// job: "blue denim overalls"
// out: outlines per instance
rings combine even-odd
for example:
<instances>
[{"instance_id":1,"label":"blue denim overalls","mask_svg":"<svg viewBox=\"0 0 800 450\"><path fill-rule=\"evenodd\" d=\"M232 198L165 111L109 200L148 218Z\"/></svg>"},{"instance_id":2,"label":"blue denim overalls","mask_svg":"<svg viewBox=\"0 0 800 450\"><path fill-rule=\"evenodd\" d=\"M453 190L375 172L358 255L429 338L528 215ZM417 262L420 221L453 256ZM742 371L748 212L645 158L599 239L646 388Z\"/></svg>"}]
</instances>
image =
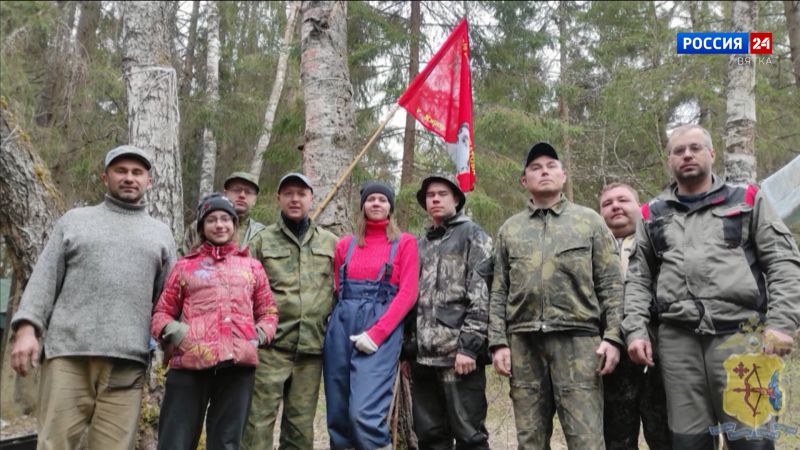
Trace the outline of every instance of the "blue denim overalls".
<instances>
[{"instance_id":1,"label":"blue denim overalls","mask_svg":"<svg viewBox=\"0 0 800 450\"><path fill-rule=\"evenodd\" d=\"M350 335L358 335L371 327L384 313L397 292L398 286L390 284L392 272L392 263L398 247L398 240L392 243L388 262L384 265L375 281L347 279L347 270L357 239L353 237L342 265L339 270L339 297L327 328L323 351L324 382L327 406L327 420L331 448L335 450L350 448L362 450L373 450L390 444L390 433L387 421L402 341L402 327L397 327L375 353L368 355L357 350L349 339Z\"/></svg>"}]
</instances>

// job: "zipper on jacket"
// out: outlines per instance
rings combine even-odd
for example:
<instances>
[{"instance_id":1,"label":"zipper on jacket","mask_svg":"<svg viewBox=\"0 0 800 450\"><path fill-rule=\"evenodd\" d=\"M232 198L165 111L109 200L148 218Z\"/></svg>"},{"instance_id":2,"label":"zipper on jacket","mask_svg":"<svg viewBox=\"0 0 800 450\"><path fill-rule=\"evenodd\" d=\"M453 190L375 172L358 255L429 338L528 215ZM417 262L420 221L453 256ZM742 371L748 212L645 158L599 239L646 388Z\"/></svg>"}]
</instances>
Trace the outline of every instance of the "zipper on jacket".
<instances>
[{"instance_id":1,"label":"zipper on jacket","mask_svg":"<svg viewBox=\"0 0 800 450\"><path fill-rule=\"evenodd\" d=\"M541 294L540 299L541 299L540 320L543 324L544 320L545 300L545 284L543 278L543 265L545 261L545 245L547 229L548 217L548 210L542 210L543 214L543 229L541 235L541 240L540 251L541 255L540 268L540 290Z\"/></svg>"}]
</instances>

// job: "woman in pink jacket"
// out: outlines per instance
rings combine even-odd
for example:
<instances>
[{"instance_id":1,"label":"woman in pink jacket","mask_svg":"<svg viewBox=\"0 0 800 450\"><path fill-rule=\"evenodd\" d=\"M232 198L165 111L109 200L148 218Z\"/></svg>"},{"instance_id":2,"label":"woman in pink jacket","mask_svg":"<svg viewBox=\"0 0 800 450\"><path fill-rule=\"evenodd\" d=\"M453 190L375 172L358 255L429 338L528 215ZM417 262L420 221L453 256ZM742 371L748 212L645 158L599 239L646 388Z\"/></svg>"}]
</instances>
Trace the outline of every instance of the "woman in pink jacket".
<instances>
[{"instance_id":1,"label":"woman in pink jacket","mask_svg":"<svg viewBox=\"0 0 800 450\"><path fill-rule=\"evenodd\" d=\"M177 262L156 305L151 326L151 334L165 347L165 359L169 359L169 370L159 419L158 448L172 450L195 449L201 434L205 417L207 437L206 448L210 450L238 449L249 412L255 377L255 367L258 363L257 348L270 343L277 328L277 308L272 296L267 277L261 264L248 256L247 249L239 250L235 238L238 220L233 204L226 197L215 193L204 198L198 208L198 230L202 244Z\"/></svg>"}]
</instances>

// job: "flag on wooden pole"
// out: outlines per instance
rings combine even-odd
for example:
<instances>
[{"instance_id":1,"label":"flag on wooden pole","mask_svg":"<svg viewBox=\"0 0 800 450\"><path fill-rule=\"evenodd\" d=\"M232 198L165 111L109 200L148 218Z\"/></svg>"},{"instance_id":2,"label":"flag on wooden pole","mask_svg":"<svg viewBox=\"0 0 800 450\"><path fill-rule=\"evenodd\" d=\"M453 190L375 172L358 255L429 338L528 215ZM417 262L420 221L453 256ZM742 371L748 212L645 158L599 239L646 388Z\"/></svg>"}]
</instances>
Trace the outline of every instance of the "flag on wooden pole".
<instances>
[{"instance_id":1,"label":"flag on wooden pole","mask_svg":"<svg viewBox=\"0 0 800 450\"><path fill-rule=\"evenodd\" d=\"M463 192L473 191L475 179L474 160L471 77L469 61L469 43L467 22L464 18L456 27L445 42L415 79L411 83L407 90L399 99L397 103L401 106L427 129L443 138L451 158L456 168L456 177Z\"/></svg>"}]
</instances>

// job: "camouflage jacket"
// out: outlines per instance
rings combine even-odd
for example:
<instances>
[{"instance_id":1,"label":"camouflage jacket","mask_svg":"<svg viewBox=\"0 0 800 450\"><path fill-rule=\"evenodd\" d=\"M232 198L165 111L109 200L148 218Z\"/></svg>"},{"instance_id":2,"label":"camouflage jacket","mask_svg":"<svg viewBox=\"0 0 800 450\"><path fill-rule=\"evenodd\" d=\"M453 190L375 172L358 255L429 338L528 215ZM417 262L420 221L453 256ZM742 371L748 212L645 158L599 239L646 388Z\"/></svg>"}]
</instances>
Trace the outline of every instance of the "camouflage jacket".
<instances>
[{"instance_id":1,"label":"camouflage jacket","mask_svg":"<svg viewBox=\"0 0 800 450\"><path fill-rule=\"evenodd\" d=\"M419 297L416 309L417 360L421 365L453 367L457 352L476 358L486 353L489 295L491 280L491 238L482 228L460 212L441 227L429 227L424 236L418 239L420 266Z\"/></svg>"},{"instance_id":2,"label":"camouflage jacket","mask_svg":"<svg viewBox=\"0 0 800 450\"><path fill-rule=\"evenodd\" d=\"M250 254L261 262L268 276L273 295L279 311L279 326L272 346L280 350L305 354L321 355L327 319L331 312L334 302L333 260L337 238L334 234L321 228L311 221L301 243L287 227L283 220L279 220L255 235L249 243Z\"/></svg>"},{"instance_id":3,"label":"camouflage jacket","mask_svg":"<svg viewBox=\"0 0 800 450\"><path fill-rule=\"evenodd\" d=\"M599 335L619 345L623 344L620 332L622 285L619 257L613 236L601 217L593 210L571 203L562 195L561 200L549 209L539 209L530 200L526 210L511 217L500 227L494 252L494 273L490 305L489 343L491 348L508 345L507 338L508 333L537 331L542 332L561 331ZM608 327L601 331L601 318L604 314Z\"/></svg>"},{"instance_id":4,"label":"camouflage jacket","mask_svg":"<svg viewBox=\"0 0 800 450\"><path fill-rule=\"evenodd\" d=\"M625 288L625 317L623 325L627 341L647 338L646 326L651 320L651 299L654 297L660 320L704 334L723 334L737 331L740 324L753 318L766 320L766 325L792 335L800 322L800 258L797 245L789 230L755 186L739 187L728 185L715 176L709 195L690 209L677 199L675 182L642 209L643 219L638 226L636 245L630 259ZM658 201L669 207L664 214L654 214L651 210Z\"/></svg>"},{"instance_id":5,"label":"camouflage jacket","mask_svg":"<svg viewBox=\"0 0 800 450\"><path fill-rule=\"evenodd\" d=\"M240 218L241 223L238 229L236 239L239 244L239 249L244 249L248 243L255 235L267 226L249 217ZM180 249L181 256L188 255L200 240L199 234L197 230L197 221L195 220L186 229L184 235L184 242Z\"/></svg>"}]
</instances>

